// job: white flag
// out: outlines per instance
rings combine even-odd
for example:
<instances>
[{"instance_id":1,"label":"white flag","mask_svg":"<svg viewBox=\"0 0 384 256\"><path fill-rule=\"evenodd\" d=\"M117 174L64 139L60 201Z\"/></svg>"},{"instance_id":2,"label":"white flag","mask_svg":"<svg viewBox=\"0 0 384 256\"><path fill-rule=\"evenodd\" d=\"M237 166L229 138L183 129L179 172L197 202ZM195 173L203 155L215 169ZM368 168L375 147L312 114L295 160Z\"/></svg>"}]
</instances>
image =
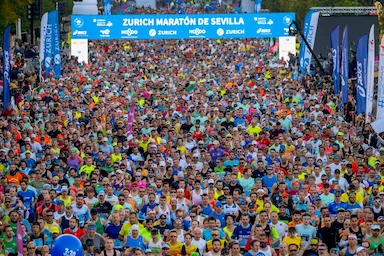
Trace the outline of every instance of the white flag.
<instances>
[{"instance_id":1,"label":"white flag","mask_svg":"<svg viewBox=\"0 0 384 256\"><path fill-rule=\"evenodd\" d=\"M377 114L376 118L377 120L382 119L384 118L384 37L382 37L382 40L380 45L379 54L379 64L378 89L377 108Z\"/></svg>"},{"instance_id":2,"label":"white flag","mask_svg":"<svg viewBox=\"0 0 384 256\"><path fill-rule=\"evenodd\" d=\"M372 120L373 94L374 96L374 66L375 48L374 29L374 25L372 25L370 29L369 38L368 49L368 53L367 74L367 81L366 102L366 123L370 123Z\"/></svg>"},{"instance_id":3,"label":"white flag","mask_svg":"<svg viewBox=\"0 0 384 256\"><path fill-rule=\"evenodd\" d=\"M44 81L44 79L42 75L42 72L44 63L45 55L45 50L46 32L48 20L48 13L45 13L42 17L41 21L40 30L40 43L39 62L39 68L40 74L39 72L40 77L40 81Z\"/></svg>"}]
</instances>

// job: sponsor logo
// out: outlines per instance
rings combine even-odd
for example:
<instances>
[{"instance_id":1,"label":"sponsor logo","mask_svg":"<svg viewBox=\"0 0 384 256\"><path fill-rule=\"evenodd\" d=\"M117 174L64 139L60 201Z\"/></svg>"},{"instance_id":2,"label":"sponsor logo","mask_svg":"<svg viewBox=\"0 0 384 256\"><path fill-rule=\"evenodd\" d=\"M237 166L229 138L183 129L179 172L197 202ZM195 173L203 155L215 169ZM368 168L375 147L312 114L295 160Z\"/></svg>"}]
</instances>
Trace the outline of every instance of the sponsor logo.
<instances>
[{"instance_id":1,"label":"sponsor logo","mask_svg":"<svg viewBox=\"0 0 384 256\"><path fill-rule=\"evenodd\" d=\"M83 27L84 23L84 20L81 18L78 17L74 19L74 24L76 28L80 28Z\"/></svg>"},{"instance_id":2,"label":"sponsor logo","mask_svg":"<svg viewBox=\"0 0 384 256\"><path fill-rule=\"evenodd\" d=\"M136 35L138 34L138 30L133 30L130 28L129 28L125 30L121 30L121 34L123 35L127 35L129 37L133 36L131 35Z\"/></svg>"},{"instance_id":3,"label":"sponsor logo","mask_svg":"<svg viewBox=\"0 0 384 256\"><path fill-rule=\"evenodd\" d=\"M360 96L364 98L366 97L365 91L363 85L363 66L361 62L357 62L357 90Z\"/></svg>"},{"instance_id":4,"label":"sponsor logo","mask_svg":"<svg viewBox=\"0 0 384 256\"><path fill-rule=\"evenodd\" d=\"M292 23L293 19L291 16L287 15L285 16L284 16L283 20L283 24L288 25L290 25Z\"/></svg>"},{"instance_id":5,"label":"sponsor logo","mask_svg":"<svg viewBox=\"0 0 384 256\"><path fill-rule=\"evenodd\" d=\"M110 34L110 30L108 29L103 29L105 30L100 30L101 36L106 36L107 38Z\"/></svg>"},{"instance_id":6,"label":"sponsor logo","mask_svg":"<svg viewBox=\"0 0 384 256\"><path fill-rule=\"evenodd\" d=\"M155 29L150 29L149 31L149 35L152 37L156 36L157 32Z\"/></svg>"},{"instance_id":7,"label":"sponsor logo","mask_svg":"<svg viewBox=\"0 0 384 256\"><path fill-rule=\"evenodd\" d=\"M245 30L239 30L233 29L235 30L227 30L224 32L228 35L240 35L245 34Z\"/></svg>"},{"instance_id":8,"label":"sponsor logo","mask_svg":"<svg viewBox=\"0 0 384 256\"><path fill-rule=\"evenodd\" d=\"M75 30L73 33L73 35L87 35L87 31L83 31Z\"/></svg>"},{"instance_id":9,"label":"sponsor logo","mask_svg":"<svg viewBox=\"0 0 384 256\"><path fill-rule=\"evenodd\" d=\"M158 35L162 35L166 36L171 35L177 35L177 31L175 30L161 30L157 31L158 33Z\"/></svg>"},{"instance_id":10,"label":"sponsor logo","mask_svg":"<svg viewBox=\"0 0 384 256\"><path fill-rule=\"evenodd\" d=\"M45 67L48 68L51 66L52 59L50 58L52 57L46 57L44 61L45 61Z\"/></svg>"},{"instance_id":11,"label":"sponsor logo","mask_svg":"<svg viewBox=\"0 0 384 256\"><path fill-rule=\"evenodd\" d=\"M375 41L371 40L369 42L369 50L372 50L370 51L374 50L374 42Z\"/></svg>"},{"instance_id":12,"label":"sponsor logo","mask_svg":"<svg viewBox=\"0 0 384 256\"><path fill-rule=\"evenodd\" d=\"M333 71L335 72L337 67L336 62L337 64L337 50L336 48L332 48L332 56L334 65L333 66Z\"/></svg>"},{"instance_id":13,"label":"sponsor logo","mask_svg":"<svg viewBox=\"0 0 384 256\"><path fill-rule=\"evenodd\" d=\"M284 32L285 34L289 34L289 28L284 28Z\"/></svg>"},{"instance_id":14,"label":"sponsor logo","mask_svg":"<svg viewBox=\"0 0 384 256\"><path fill-rule=\"evenodd\" d=\"M9 71L10 73L10 64L9 60L10 58L9 51L5 50L4 53L5 64L4 71L4 82L7 81L9 82L10 80Z\"/></svg>"},{"instance_id":15,"label":"sponsor logo","mask_svg":"<svg viewBox=\"0 0 384 256\"><path fill-rule=\"evenodd\" d=\"M217 30L217 35L219 36L223 36L225 31L221 28L220 28L218 29Z\"/></svg>"},{"instance_id":16,"label":"sponsor logo","mask_svg":"<svg viewBox=\"0 0 384 256\"><path fill-rule=\"evenodd\" d=\"M267 19L264 17L259 18L261 17L259 17L257 21L258 26L259 25L263 25L267 24Z\"/></svg>"},{"instance_id":17,"label":"sponsor logo","mask_svg":"<svg viewBox=\"0 0 384 256\"><path fill-rule=\"evenodd\" d=\"M271 29L265 29L259 28L256 32L257 34L266 35L271 34Z\"/></svg>"},{"instance_id":18,"label":"sponsor logo","mask_svg":"<svg viewBox=\"0 0 384 256\"><path fill-rule=\"evenodd\" d=\"M96 22L96 26L99 27L104 27L108 25L106 24L110 23L106 21L108 20L102 19L98 19L94 18L93 21L95 24ZM113 25L111 21L110 24L111 24Z\"/></svg>"},{"instance_id":19,"label":"sponsor logo","mask_svg":"<svg viewBox=\"0 0 384 256\"><path fill-rule=\"evenodd\" d=\"M274 23L272 19L269 19L267 23L269 25L273 25Z\"/></svg>"},{"instance_id":20,"label":"sponsor logo","mask_svg":"<svg viewBox=\"0 0 384 256\"><path fill-rule=\"evenodd\" d=\"M54 57L54 61L55 65L60 65L61 63L61 58L60 54L56 54Z\"/></svg>"},{"instance_id":21,"label":"sponsor logo","mask_svg":"<svg viewBox=\"0 0 384 256\"><path fill-rule=\"evenodd\" d=\"M198 36L206 34L206 30L204 29L194 28L196 29L190 30L189 29L189 34L191 34L197 36Z\"/></svg>"},{"instance_id":22,"label":"sponsor logo","mask_svg":"<svg viewBox=\"0 0 384 256\"><path fill-rule=\"evenodd\" d=\"M110 21L108 21L106 25L108 27L112 27L113 25L114 24Z\"/></svg>"},{"instance_id":23,"label":"sponsor logo","mask_svg":"<svg viewBox=\"0 0 384 256\"><path fill-rule=\"evenodd\" d=\"M308 69L306 68L310 66L310 62L309 58L305 58L304 61L304 65L302 66L306 69Z\"/></svg>"}]
</instances>

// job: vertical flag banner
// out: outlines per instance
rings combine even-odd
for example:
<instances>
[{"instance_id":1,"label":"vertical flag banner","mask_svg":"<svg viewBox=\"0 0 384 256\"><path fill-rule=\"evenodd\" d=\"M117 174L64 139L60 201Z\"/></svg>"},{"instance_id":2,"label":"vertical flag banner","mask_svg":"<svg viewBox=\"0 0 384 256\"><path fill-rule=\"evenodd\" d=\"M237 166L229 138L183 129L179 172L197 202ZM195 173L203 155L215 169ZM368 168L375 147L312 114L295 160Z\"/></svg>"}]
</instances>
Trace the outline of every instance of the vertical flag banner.
<instances>
[{"instance_id":1,"label":"vertical flag banner","mask_svg":"<svg viewBox=\"0 0 384 256\"><path fill-rule=\"evenodd\" d=\"M10 36L11 38L10 31L10 25L9 25L5 28L3 36L3 95L4 93L3 106L5 110L8 106L10 102L10 77L11 73L10 54Z\"/></svg>"},{"instance_id":2,"label":"vertical flag banner","mask_svg":"<svg viewBox=\"0 0 384 256\"><path fill-rule=\"evenodd\" d=\"M255 8L254 12L256 13L260 13L262 4L262 0L255 0Z\"/></svg>"},{"instance_id":3,"label":"vertical flag banner","mask_svg":"<svg viewBox=\"0 0 384 256\"><path fill-rule=\"evenodd\" d=\"M19 220L17 223L17 235L16 240L17 246L18 256L23 256L23 233L21 223Z\"/></svg>"},{"instance_id":4,"label":"vertical flag banner","mask_svg":"<svg viewBox=\"0 0 384 256\"><path fill-rule=\"evenodd\" d=\"M331 48L333 63L333 72L332 76L334 81L334 94L339 94L340 92L340 52L339 31L339 25L336 25L334 29L332 30L330 35L331 41Z\"/></svg>"},{"instance_id":5,"label":"vertical flag banner","mask_svg":"<svg viewBox=\"0 0 384 256\"><path fill-rule=\"evenodd\" d=\"M341 62L342 70L341 84L342 88L342 103L344 104L348 102L348 86L349 58L349 54L348 35L348 26L346 25L343 32L342 47L342 64Z\"/></svg>"},{"instance_id":6,"label":"vertical flag banner","mask_svg":"<svg viewBox=\"0 0 384 256\"><path fill-rule=\"evenodd\" d=\"M378 89L377 108L377 113L376 120L383 119L384 117L384 36L383 36L381 41L379 53L379 66L378 85Z\"/></svg>"},{"instance_id":7,"label":"vertical flag banner","mask_svg":"<svg viewBox=\"0 0 384 256\"><path fill-rule=\"evenodd\" d=\"M128 117L127 130L128 136L132 134L133 132L134 112L135 114L135 105L132 105L130 108L129 112L128 113Z\"/></svg>"},{"instance_id":8,"label":"vertical flag banner","mask_svg":"<svg viewBox=\"0 0 384 256\"><path fill-rule=\"evenodd\" d=\"M53 37L52 35L53 41L53 53L54 59L53 64L54 62L54 68L55 78L59 78L61 74L61 52L60 35L59 22L59 18L58 11L56 10L49 13L52 15L53 25Z\"/></svg>"},{"instance_id":9,"label":"vertical flag banner","mask_svg":"<svg viewBox=\"0 0 384 256\"><path fill-rule=\"evenodd\" d=\"M319 17L319 13L320 12L311 10L306 16L304 20L304 24L303 33L304 36L308 42L310 47L313 48L316 36L317 29ZM304 42L302 42L300 48L300 71L304 74L308 72L309 74L310 70L310 66L312 57L312 55L310 51Z\"/></svg>"},{"instance_id":10,"label":"vertical flag banner","mask_svg":"<svg viewBox=\"0 0 384 256\"><path fill-rule=\"evenodd\" d=\"M55 22L54 20L55 16L52 11L48 13L47 24L45 34L44 55L44 63L45 77L47 78L52 70L51 71L53 54L54 43L53 26Z\"/></svg>"},{"instance_id":11,"label":"vertical flag banner","mask_svg":"<svg viewBox=\"0 0 384 256\"><path fill-rule=\"evenodd\" d=\"M374 92L374 58L375 52L374 54L375 48L374 29L374 25L372 25L370 29L368 41L368 55L367 70L367 74L366 105L366 123L370 123L371 122L372 114L373 96Z\"/></svg>"},{"instance_id":12,"label":"vertical flag banner","mask_svg":"<svg viewBox=\"0 0 384 256\"><path fill-rule=\"evenodd\" d=\"M107 15L111 15L111 7L112 9L111 4L111 0L104 0L104 14Z\"/></svg>"},{"instance_id":13,"label":"vertical flag banner","mask_svg":"<svg viewBox=\"0 0 384 256\"><path fill-rule=\"evenodd\" d=\"M39 62L40 74L40 81L42 82L44 79L42 73L43 68L45 65L45 48L46 34L48 19L48 13L45 13L42 17L41 21L40 30L40 43L39 58L40 64Z\"/></svg>"},{"instance_id":14,"label":"vertical flag banner","mask_svg":"<svg viewBox=\"0 0 384 256\"><path fill-rule=\"evenodd\" d=\"M360 37L359 42L358 40L356 55L357 67L357 84L356 89L357 111L357 115L361 114L366 112L366 94L367 72L367 68L368 46L368 38L367 34L364 34L364 35Z\"/></svg>"}]
</instances>

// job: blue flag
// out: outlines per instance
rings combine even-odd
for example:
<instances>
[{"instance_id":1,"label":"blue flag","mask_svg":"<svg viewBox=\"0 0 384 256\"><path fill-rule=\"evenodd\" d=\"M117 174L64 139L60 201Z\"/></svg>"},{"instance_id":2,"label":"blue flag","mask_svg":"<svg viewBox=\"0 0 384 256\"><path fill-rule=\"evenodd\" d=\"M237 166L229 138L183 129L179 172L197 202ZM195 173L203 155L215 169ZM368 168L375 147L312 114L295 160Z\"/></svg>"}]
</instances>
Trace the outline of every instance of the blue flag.
<instances>
[{"instance_id":1,"label":"blue flag","mask_svg":"<svg viewBox=\"0 0 384 256\"><path fill-rule=\"evenodd\" d=\"M262 0L255 0L255 8L254 12L256 13L260 13L262 4Z\"/></svg>"},{"instance_id":2,"label":"blue flag","mask_svg":"<svg viewBox=\"0 0 384 256\"><path fill-rule=\"evenodd\" d=\"M11 73L10 54L10 25L9 25L5 28L3 36L3 90L4 100L3 98L4 109L8 109L7 108L10 102L10 77Z\"/></svg>"},{"instance_id":3,"label":"blue flag","mask_svg":"<svg viewBox=\"0 0 384 256\"><path fill-rule=\"evenodd\" d=\"M356 58L357 66L356 70L357 84L356 89L357 111L357 115L361 114L366 112L366 92L367 74L367 70L368 48L368 38L367 34L362 35L359 40L357 45Z\"/></svg>"},{"instance_id":4,"label":"blue flag","mask_svg":"<svg viewBox=\"0 0 384 256\"><path fill-rule=\"evenodd\" d=\"M319 17L319 13L318 11L310 10L306 16L305 17L304 21L303 34L307 41L310 47L313 49L316 36L317 29ZM302 40L300 47L299 57L300 71L302 75L303 75L310 72L311 61L312 59L312 54L305 43Z\"/></svg>"},{"instance_id":5,"label":"blue flag","mask_svg":"<svg viewBox=\"0 0 384 256\"><path fill-rule=\"evenodd\" d=\"M348 82L349 58L349 54L348 35L348 26L346 25L344 29L342 43L342 64L341 62L342 70L342 77L341 81L342 89L342 102L343 104L348 102Z\"/></svg>"},{"instance_id":6,"label":"blue flag","mask_svg":"<svg viewBox=\"0 0 384 256\"><path fill-rule=\"evenodd\" d=\"M340 92L340 52L339 31L339 25L336 25L334 29L332 30L330 35L331 39L331 48L333 63L333 75L332 75L334 82L334 94L339 94Z\"/></svg>"},{"instance_id":7,"label":"blue flag","mask_svg":"<svg viewBox=\"0 0 384 256\"><path fill-rule=\"evenodd\" d=\"M52 15L53 27L53 37L52 35L53 41L53 53L54 59L53 64L54 62L54 70L56 80L61 74L61 50L60 37L59 22L59 18L58 11L56 10L51 12L50 11L49 15Z\"/></svg>"},{"instance_id":8,"label":"blue flag","mask_svg":"<svg viewBox=\"0 0 384 256\"><path fill-rule=\"evenodd\" d=\"M104 0L104 14L107 15L111 15L111 0Z\"/></svg>"},{"instance_id":9,"label":"blue flag","mask_svg":"<svg viewBox=\"0 0 384 256\"><path fill-rule=\"evenodd\" d=\"M54 27L53 27L55 22L54 19L55 18L53 12L49 12L45 29L44 37L42 37L42 39L44 43L44 63L45 77L48 78L50 73L52 70L52 62L54 43Z\"/></svg>"}]
</instances>

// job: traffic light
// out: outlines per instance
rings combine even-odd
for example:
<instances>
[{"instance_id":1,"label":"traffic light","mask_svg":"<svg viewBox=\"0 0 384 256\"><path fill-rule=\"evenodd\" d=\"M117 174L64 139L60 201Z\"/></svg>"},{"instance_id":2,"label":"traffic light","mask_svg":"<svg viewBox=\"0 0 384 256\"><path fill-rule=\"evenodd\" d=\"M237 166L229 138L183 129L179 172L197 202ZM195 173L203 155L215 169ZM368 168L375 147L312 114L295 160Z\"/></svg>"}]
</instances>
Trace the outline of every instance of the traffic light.
<instances>
[{"instance_id":1,"label":"traffic light","mask_svg":"<svg viewBox=\"0 0 384 256\"><path fill-rule=\"evenodd\" d=\"M65 13L65 2L57 2L58 4L58 8L57 8L60 15L64 15Z\"/></svg>"},{"instance_id":2,"label":"traffic light","mask_svg":"<svg viewBox=\"0 0 384 256\"><path fill-rule=\"evenodd\" d=\"M27 10L28 19L39 20L40 20L40 0L35 0L33 4L29 5L28 6L28 12Z\"/></svg>"}]
</instances>

